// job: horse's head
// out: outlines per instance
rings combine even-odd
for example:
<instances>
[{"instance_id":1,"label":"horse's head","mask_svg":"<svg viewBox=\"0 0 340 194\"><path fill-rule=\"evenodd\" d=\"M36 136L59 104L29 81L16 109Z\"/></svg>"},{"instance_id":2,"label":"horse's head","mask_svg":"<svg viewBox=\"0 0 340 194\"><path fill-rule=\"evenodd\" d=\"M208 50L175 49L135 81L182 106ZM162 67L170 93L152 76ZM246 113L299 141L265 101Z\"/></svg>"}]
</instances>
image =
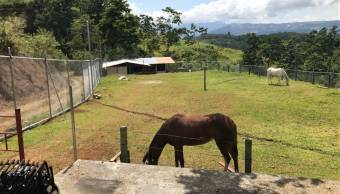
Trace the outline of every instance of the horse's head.
<instances>
[{"instance_id":1,"label":"horse's head","mask_svg":"<svg viewBox=\"0 0 340 194\"><path fill-rule=\"evenodd\" d=\"M148 152L147 152L144 157L143 159L143 163L147 165L157 165L158 163L158 159L154 157Z\"/></svg>"}]
</instances>

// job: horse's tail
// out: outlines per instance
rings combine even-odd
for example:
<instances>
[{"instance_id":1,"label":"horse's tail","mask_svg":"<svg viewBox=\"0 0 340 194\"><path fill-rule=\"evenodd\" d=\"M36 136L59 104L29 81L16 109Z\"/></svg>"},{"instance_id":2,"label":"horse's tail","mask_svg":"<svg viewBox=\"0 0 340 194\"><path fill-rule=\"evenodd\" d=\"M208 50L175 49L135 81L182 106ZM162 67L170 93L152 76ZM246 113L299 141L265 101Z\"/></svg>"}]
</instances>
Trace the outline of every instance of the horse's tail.
<instances>
[{"instance_id":1,"label":"horse's tail","mask_svg":"<svg viewBox=\"0 0 340 194\"><path fill-rule=\"evenodd\" d=\"M231 150L230 156L231 155L234 162L234 166L235 172L239 172L238 163L238 154L237 139L237 127L235 123L233 122L234 133L234 137L233 148Z\"/></svg>"}]
</instances>

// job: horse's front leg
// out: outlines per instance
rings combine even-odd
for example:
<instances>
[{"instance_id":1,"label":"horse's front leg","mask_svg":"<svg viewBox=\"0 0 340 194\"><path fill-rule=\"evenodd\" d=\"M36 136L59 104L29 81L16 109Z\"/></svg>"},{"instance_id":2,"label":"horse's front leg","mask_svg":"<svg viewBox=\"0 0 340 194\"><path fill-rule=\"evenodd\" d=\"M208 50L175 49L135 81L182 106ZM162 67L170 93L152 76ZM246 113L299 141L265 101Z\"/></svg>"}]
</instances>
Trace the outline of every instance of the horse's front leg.
<instances>
[{"instance_id":1,"label":"horse's front leg","mask_svg":"<svg viewBox=\"0 0 340 194\"><path fill-rule=\"evenodd\" d=\"M181 167L184 168L184 157L183 146L180 146L179 149L179 159Z\"/></svg>"},{"instance_id":2,"label":"horse's front leg","mask_svg":"<svg viewBox=\"0 0 340 194\"><path fill-rule=\"evenodd\" d=\"M175 150L175 157L176 167L179 167L179 163L180 165L183 169L184 165L184 161L183 146L181 145L179 146L174 146Z\"/></svg>"},{"instance_id":3,"label":"horse's front leg","mask_svg":"<svg viewBox=\"0 0 340 194\"><path fill-rule=\"evenodd\" d=\"M175 159L175 166L178 167L179 167L179 153L175 146L174 145Z\"/></svg>"}]
</instances>

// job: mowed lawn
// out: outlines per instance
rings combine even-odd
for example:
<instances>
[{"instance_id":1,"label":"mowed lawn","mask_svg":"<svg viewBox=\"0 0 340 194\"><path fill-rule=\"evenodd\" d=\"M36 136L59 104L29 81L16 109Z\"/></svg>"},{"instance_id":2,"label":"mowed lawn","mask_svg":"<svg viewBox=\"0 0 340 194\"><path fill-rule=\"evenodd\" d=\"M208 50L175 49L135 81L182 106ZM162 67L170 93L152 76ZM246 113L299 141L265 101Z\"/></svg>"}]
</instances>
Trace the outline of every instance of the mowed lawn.
<instances>
[{"instance_id":1,"label":"mowed lawn","mask_svg":"<svg viewBox=\"0 0 340 194\"><path fill-rule=\"evenodd\" d=\"M185 73L175 73L151 75L132 75L129 81L118 81L116 76L105 77L96 91L103 96L99 101L93 100L76 108L76 121L79 158L84 159L107 160L113 157L119 150L119 126L128 126L128 144L132 162L141 163L142 158L151 140L163 121L153 117L124 111L105 106L99 103L111 105L131 111L150 114L155 116L167 118L177 113L192 114L206 114L219 112L229 115L236 123L240 134L238 138L241 171L243 171L244 159L244 138L248 136L253 137L253 172L340 180L340 91L333 89L323 89L309 83L291 81L290 87L266 85L266 78L252 75L212 71L208 71L208 91L203 92L203 72ZM72 150L71 131L69 121L69 114L67 114L68 121L61 116L45 125L34 129L24 135L27 160L46 160L58 171L70 164L72 160ZM193 147L185 147L184 154L187 167L222 170L218 163L222 158L214 142L205 145ZM167 145L160 158L160 165L167 165L174 166L174 155L172 147ZM0 159L6 160L15 157L17 153L0 153ZM16 148L15 139L11 139L10 146Z\"/></svg>"}]
</instances>

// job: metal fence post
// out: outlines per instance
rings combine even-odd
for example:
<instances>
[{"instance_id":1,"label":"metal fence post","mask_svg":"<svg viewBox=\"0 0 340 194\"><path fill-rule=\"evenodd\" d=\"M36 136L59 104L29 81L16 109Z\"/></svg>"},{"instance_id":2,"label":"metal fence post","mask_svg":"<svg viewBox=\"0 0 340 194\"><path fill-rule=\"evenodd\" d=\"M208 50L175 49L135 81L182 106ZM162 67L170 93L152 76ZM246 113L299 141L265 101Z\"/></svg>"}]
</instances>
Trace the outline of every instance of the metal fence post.
<instances>
[{"instance_id":1,"label":"metal fence post","mask_svg":"<svg viewBox=\"0 0 340 194\"><path fill-rule=\"evenodd\" d=\"M69 86L69 90L70 106L71 122L72 133L73 147L73 160L76 161L77 159L77 149L76 136L75 121L74 114L74 110L73 95L72 86Z\"/></svg>"},{"instance_id":2,"label":"metal fence post","mask_svg":"<svg viewBox=\"0 0 340 194\"><path fill-rule=\"evenodd\" d=\"M86 98L90 97L91 95L91 77L90 72L91 74L90 67L91 69L90 61L88 61L88 81L89 87L88 85L89 91L88 89L89 94Z\"/></svg>"},{"instance_id":3,"label":"metal fence post","mask_svg":"<svg viewBox=\"0 0 340 194\"><path fill-rule=\"evenodd\" d=\"M83 62L81 62L82 72L82 87L83 91L82 102L84 102L86 98L85 87L84 71L84 69Z\"/></svg>"},{"instance_id":4,"label":"metal fence post","mask_svg":"<svg viewBox=\"0 0 340 194\"><path fill-rule=\"evenodd\" d=\"M19 155L20 161L25 160L25 155L24 146L23 135L21 119L21 113L20 109L15 109L16 121L17 135L18 139Z\"/></svg>"},{"instance_id":5,"label":"metal fence post","mask_svg":"<svg viewBox=\"0 0 340 194\"><path fill-rule=\"evenodd\" d=\"M120 144L121 154L120 159L122 163L130 163L130 158L128 149L127 132L127 128L126 126L122 126L121 128L120 126Z\"/></svg>"},{"instance_id":6,"label":"metal fence post","mask_svg":"<svg viewBox=\"0 0 340 194\"><path fill-rule=\"evenodd\" d=\"M48 97L49 109L49 118L52 118L52 114L51 99L50 92L49 81L48 70L49 72L48 67L47 60L45 57L44 61L45 71L46 80L47 88Z\"/></svg>"},{"instance_id":7,"label":"metal fence post","mask_svg":"<svg viewBox=\"0 0 340 194\"><path fill-rule=\"evenodd\" d=\"M245 173L251 173L252 171L252 139L248 138L246 139L245 140Z\"/></svg>"},{"instance_id":8,"label":"metal fence post","mask_svg":"<svg viewBox=\"0 0 340 194\"><path fill-rule=\"evenodd\" d=\"M13 60L12 56L11 49L12 48L8 47L8 53L10 57L10 69L11 83L12 95L14 107L14 109L17 109L16 97L15 90L14 75L14 65L12 60Z\"/></svg>"},{"instance_id":9,"label":"metal fence post","mask_svg":"<svg viewBox=\"0 0 340 194\"><path fill-rule=\"evenodd\" d=\"M90 60L90 73L91 77L90 75L91 85L91 92L90 90L91 96L93 95L94 87L94 82L93 67L92 60Z\"/></svg>"}]
</instances>

